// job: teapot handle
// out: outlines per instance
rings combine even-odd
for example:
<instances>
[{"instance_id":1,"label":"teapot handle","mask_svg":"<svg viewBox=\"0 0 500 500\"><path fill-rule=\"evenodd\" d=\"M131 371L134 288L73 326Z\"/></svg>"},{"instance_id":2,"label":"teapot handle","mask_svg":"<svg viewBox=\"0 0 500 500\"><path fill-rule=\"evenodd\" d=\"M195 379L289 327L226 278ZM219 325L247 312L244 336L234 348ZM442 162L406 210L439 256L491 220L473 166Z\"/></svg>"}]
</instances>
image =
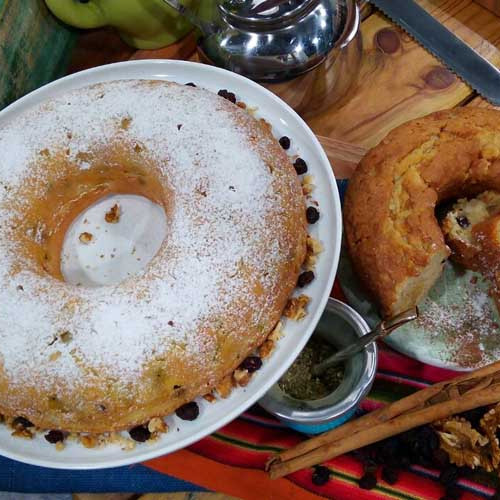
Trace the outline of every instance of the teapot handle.
<instances>
[{"instance_id":1,"label":"teapot handle","mask_svg":"<svg viewBox=\"0 0 500 500\"><path fill-rule=\"evenodd\" d=\"M82 0L45 0L48 7L53 14L65 23L78 28L88 29L101 27L107 24L106 19L101 9L97 3L91 0L84 1Z\"/></svg>"}]
</instances>

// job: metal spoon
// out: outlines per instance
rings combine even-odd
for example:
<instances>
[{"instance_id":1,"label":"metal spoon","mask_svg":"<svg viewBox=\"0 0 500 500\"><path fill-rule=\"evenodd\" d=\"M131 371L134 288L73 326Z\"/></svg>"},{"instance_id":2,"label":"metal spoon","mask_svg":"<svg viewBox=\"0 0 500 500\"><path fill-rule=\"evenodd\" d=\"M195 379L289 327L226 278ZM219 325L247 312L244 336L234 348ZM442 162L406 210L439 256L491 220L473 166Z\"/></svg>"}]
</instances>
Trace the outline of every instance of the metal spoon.
<instances>
[{"instance_id":1,"label":"metal spoon","mask_svg":"<svg viewBox=\"0 0 500 500\"><path fill-rule=\"evenodd\" d=\"M369 344L378 339L382 339L388 335L393 331L403 325L418 318L419 314L418 308L414 307L388 319L382 321L370 332L360 337L356 342L334 354L322 362L317 364L312 367L312 374L317 376L322 374L326 369L339 362L349 358L363 349Z\"/></svg>"}]
</instances>

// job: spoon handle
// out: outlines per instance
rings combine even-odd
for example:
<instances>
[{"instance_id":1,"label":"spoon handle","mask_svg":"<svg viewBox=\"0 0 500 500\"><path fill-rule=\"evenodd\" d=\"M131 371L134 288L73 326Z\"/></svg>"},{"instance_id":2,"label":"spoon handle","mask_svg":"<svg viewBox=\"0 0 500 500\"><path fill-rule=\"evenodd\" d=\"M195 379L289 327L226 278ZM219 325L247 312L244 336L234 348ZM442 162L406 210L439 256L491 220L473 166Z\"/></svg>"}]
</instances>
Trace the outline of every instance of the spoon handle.
<instances>
[{"instance_id":1,"label":"spoon handle","mask_svg":"<svg viewBox=\"0 0 500 500\"><path fill-rule=\"evenodd\" d=\"M312 373L317 376L333 365L341 361L345 360L358 353L368 345L378 339L384 338L397 328L405 324L418 318L418 308L414 307L395 316L383 321L376 326L374 330L360 337L351 345L339 351L317 365L313 366Z\"/></svg>"}]
</instances>

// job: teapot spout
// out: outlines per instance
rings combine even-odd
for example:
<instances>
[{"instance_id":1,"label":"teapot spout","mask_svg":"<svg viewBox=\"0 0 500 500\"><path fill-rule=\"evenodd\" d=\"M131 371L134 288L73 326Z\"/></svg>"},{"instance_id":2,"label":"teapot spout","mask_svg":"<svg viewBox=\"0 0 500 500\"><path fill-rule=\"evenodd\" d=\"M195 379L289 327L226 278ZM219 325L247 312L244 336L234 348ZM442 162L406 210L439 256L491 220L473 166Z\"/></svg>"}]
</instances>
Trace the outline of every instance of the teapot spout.
<instances>
[{"instance_id":1,"label":"teapot spout","mask_svg":"<svg viewBox=\"0 0 500 500\"><path fill-rule=\"evenodd\" d=\"M95 2L91 1L86 3L78 2L71 2L67 0L46 0L46 3L51 12L57 17L65 23L78 28L89 29L103 27L106 23L105 18L100 8Z\"/></svg>"},{"instance_id":2,"label":"teapot spout","mask_svg":"<svg viewBox=\"0 0 500 500\"><path fill-rule=\"evenodd\" d=\"M187 19L190 23L200 29L203 34L207 34L212 32L213 28L211 24L207 23L200 18L192 9L185 6L178 0L163 0L165 3Z\"/></svg>"}]
</instances>

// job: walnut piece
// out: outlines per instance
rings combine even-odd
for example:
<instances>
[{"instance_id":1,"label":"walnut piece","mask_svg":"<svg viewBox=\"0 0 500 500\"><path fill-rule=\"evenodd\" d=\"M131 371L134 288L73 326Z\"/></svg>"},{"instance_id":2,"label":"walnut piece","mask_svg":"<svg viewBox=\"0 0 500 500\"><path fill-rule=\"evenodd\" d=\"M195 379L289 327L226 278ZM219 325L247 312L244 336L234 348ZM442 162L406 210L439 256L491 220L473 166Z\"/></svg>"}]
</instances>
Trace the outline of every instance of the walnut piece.
<instances>
[{"instance_id":1,"label":"walnut piece","mask_svg":"<svg viewBox=\"0 0 500 500\"><path fill-rule=\"evenodd\" d=\"M209 402L212 403L217 401L217 399L212 393L208 393L203 396L204 399Z\"/></svg>"},{"instance_id":2,"label":"walnut piece","mask_svg":"<svg viewBox=\"0 0 500 500\"><path fill-rule=\"evenodd\" d=\"M79 435L79 440L82 445L87 448L94 448L98 445L98 440L95 436L91 435Z\"/></svg>"},{"instance_id":3,"label":"walnut piece","mask_svg":"<svg viewBox=\"0 0 500 500\"><path fill-rule=\"evenodd\" d=\"M310 271L314 270L317 261L317 257L323 250L323 246L320 241L316 239L309 235L307 237L307 251L305 260L303 266L306 270Z\"/></svg>"},{"instance_id":4,"label":"walnut piece","mask_svg":"<svg viewBox=\"0 0 500 500\"><path fill-rule=\"evenodd\" d=\"M15 430L10 434L14 437L16 437L26 439L33 439L33 434L27 429L18 429L16 430Z\"/></svg>"},{"instance_id":5,"label":"walnut piece","mask_svg":"<svg viewBox=\"0 0 500 500\"><path fill-rule=\"evenodd\" d=\"M54 362L52 361L56 361L61 355L61 352L59 351L55 351L57 352L53 352L49 357L49 361Z\"/></svg>"},{"instance_id":6,"label":"walnut piece","mask_svg":"<svg viewBox=\"0 0 500 500\"><path fill-rule=\"evenodd\" d=\"M247 385L250 380L251 376L247 369L238 369L233 372L233 377L235 381L239 386L244 387Z\"/></svg>"},{"instance_id":7,"label":"walnut piece","mask_svg":"<svg viewBox=\"0 0 500 500\"><path fill-rule=\"evenodd\" d=\"M272 352L274 350L275 344L273 340L268 339L260 346L258 350L259 356L263 359L267 358Z\"/></svg>"},{"instance_id":8,"label":"walnut piece","mask_svg":"<svg viewBox=\"0 0 500 500\"><path fill-rule=\"evenodd\" d=\"M437 431L440 441L440 447L448 454L450 462L460 467L467 466L473 469L480 466L491 470L491 461L487 452L489 439L473 428L465 419L452 417L437 425L438 429Z\"/></svg>"},{"instance_id":9,"label":"walnut piece","mask_svg":"<svg viewBox=\"0 0 500 500\"><path fill-rule=\"evenodd\" d=\"M310 300L309 296L301 295L297 297L292 297L288 302L283 313L284 316L288 318L293 320L298 321L304 318L307 314L306 307Z\"/></svg>"},{"instance_id":10,"label":"walnut piece","mask_svg":"<svg viewBox=\"0 0 500 500\"><path fill-rule=\"evenodd\" d=\"M226 376L220 383L216 388L217 393L223 398L227 398L230 394L234 386L233 376Z\"/></svg>"},{"instance_id":11,"label":"walnut piece","mask_svg":"<svg viewBox=\"0 0 500 500\"><path fill-rule=\"evenodd\" d=\"M282 337L283 333L283 325L282 321L278 321L278 322L268 337L268 340L271 340L275 342L277 341Z\"/></svg>"},{"instance_id":12,"label":"walnut piece","mask_svg":"<svg viewBox=\"0 0 500 500\"><path fill-rule=\"evenodd\" d=\"M148 430L152 433L163 433L167 432L168 428L167 424L165 422L162 418L157 417L152 419L151 419L148 424Z\"/></svg>"},{"instance_id":13,"label":"walnut piece","mask_svg":"<svg viewBox=\"0 0 500 500\"><path fill-rule=\"evenodd\" d=\"M307 174L309 175L304 175L303 179L302 180L302 189L303 193L305 196L309 196L314 190L315 186L313 183L313 179L312 175Z\"/></svg>"},{"instance_id":14,"label":"walnut piece","mask_svg":"<svg viewBox=\"0 0 500 500\"><path fill-rule=\"evenodd\" d=\"M79 235L79 241L83 244L89 244L91 243L93 239L93 235L91 233L87 232L84 232Z\"/></svg>"},{"instance_id":15,"label":"walnut piece","mask_svg":"<svg viewBox=\"0 0 500 500\"><path fill-rule=\"evenodd\" d=\"M496 406L485 413L480 421L481 428L486 435L489 442L492 468L496 471L499 467L500 463L500 447L497 435L497 431L500 426L500 404L497 404Z\"/></svg>"},{"instance_id":16,"label":"walnut piece","mask_svg":"<svg viewBox=\"0 0 500 500\"><path fill-rule=\"evenodd\" d=\"M114 224L119 222L120 218L120 208L118 204L114 204L108 212L106 212L105 217L105 222L110 223Z\"/></svg>"}]
</instances>

